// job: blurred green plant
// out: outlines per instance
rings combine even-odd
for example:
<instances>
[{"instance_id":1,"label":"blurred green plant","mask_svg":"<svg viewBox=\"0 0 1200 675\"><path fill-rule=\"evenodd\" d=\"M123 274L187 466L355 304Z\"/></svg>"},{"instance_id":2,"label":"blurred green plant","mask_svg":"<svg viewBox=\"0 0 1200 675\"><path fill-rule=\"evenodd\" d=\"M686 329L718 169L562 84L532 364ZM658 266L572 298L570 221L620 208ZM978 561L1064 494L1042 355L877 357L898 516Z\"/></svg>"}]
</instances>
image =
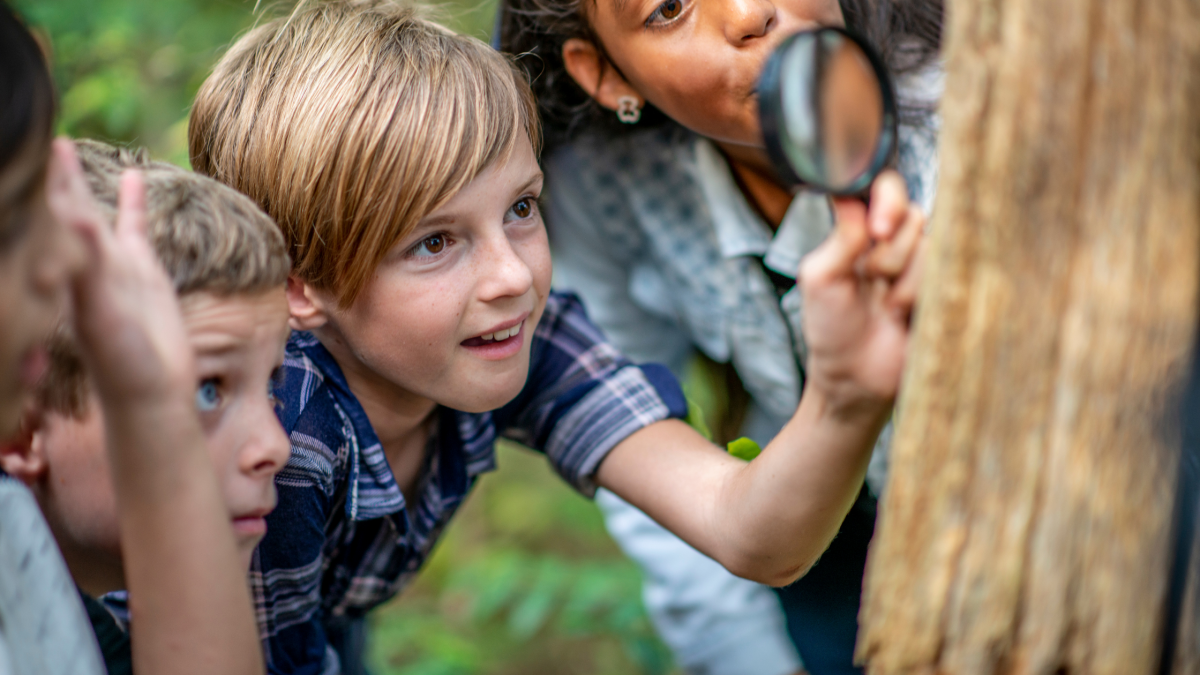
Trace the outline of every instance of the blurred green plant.
<instances>
[{"instance_id":1,"label":"blurred green plant","mask_svg":"<svg viewBox=\"0 0 1200 675\"><path fill-rule=\"evenodd\" d=\"M75 137L89 137L125 145L147 146L154 157L188 167L186 140L187 117L192 98L224 48L262 16L255 4L272 15L291 6L292 2L257 2L250 0L13 0L13 5L36 30L48 38L52 53L52 69L61 93L60 133ZM491 30L494 13L494 0L446 0L427 4L433 16L450 27L486 40Z\"/></svg>"}]
</instances>

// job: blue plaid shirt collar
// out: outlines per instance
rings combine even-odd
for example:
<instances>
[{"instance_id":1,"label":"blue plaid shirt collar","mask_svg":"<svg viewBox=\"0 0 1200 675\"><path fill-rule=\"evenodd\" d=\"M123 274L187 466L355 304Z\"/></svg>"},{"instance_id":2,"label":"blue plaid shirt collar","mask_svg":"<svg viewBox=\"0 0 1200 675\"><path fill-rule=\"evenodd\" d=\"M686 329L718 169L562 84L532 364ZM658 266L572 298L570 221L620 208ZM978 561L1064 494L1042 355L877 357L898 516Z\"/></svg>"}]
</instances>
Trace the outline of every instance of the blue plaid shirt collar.
<instances>
[{"instance_id":1,"label":"blue plaid shirt collar","mask_svg":"<svg viewBox=\"0 0 1200 675\"><path fill-rule=\"evenodd\" d=\"M396 482L377 435L356 396L352 394L343 372L330 353L310 332L294 332L289 341L289 350L303 355L303 359L288 358L285 367L302 369L307 377L288 380L289 385L303 387L303 392L286 392L286 400L300 400L296 415L302 415L308 400L323 382L327 384L340 413L346 417L339 426L343 430L338 440L347 445L349 478L344 514L348 520L363 521L402 514L408 505ZM461 500L466 494L475 477L495 468L494 454L487 452L465 453L462 438L476 438L490 428L491 413L470 415L440 407L436 413L442 417L435 430L456 429L459 433L434 433L429 442L436 445L439 492L443 499ZM293 428L295 420L285 419L285 428Z\"/></svg>"}]
</instances>

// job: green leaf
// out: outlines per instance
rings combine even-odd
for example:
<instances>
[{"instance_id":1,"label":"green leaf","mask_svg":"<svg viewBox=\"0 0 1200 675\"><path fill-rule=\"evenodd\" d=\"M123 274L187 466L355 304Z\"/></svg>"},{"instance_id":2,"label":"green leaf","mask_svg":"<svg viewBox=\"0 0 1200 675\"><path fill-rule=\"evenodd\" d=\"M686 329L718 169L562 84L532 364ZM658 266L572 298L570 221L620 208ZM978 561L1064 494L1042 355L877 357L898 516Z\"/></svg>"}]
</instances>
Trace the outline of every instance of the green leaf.
<instances>
[{"instance_id":1,"label":"green leaf","mask_svg":"<svg viewBox=\"0 0 1200 675\"><path fill-rule=\"evenodd\" d=\"M727 446L728 453L732 456L748 461L752 460L761 453L761 447L754 441L746 437L741 437L729 443Z\"/></svg>"},{"instance_id":2,"label":"green leaf","mask_svg":"<svg viewBox=\"0 0 1200 675\"><path fill-rule=\"evenodd\" d=\"M690 396L685 396L688 406L688 411L687 416L684 421L691 426L698 432L708 440L712 441L712 434L705 421L701 406Z\"/></svg>"}]
</instances>

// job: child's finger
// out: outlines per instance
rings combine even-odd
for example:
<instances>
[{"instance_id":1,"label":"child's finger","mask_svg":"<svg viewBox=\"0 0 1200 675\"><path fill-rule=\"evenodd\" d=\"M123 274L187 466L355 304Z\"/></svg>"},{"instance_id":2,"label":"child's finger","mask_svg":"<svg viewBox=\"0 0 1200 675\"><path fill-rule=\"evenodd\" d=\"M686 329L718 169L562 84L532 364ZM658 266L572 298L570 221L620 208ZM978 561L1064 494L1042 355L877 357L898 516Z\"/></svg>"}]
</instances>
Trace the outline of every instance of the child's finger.
<instances>
[{"instance_id":1,"label":"child's finger","mask_svg":"<svg viewBox=\"0 0 1200 675\"><path fill-rule=\"evenodd\" d=\"M833 203L836 224L833 231L821 245L802 260L799 275L800 283L808 285L825 283L832 279L854 273L858 259L868 249L870 242L866 226L867 208L860 200L852 199L834 198Z\"/></svg>"},{"instance_id":2,"label":"child's finger","mask_svg":"<svg viewBox=\"0 0 1200 675\"><path fill-rule=\"evenodd\" d=\"M47 201L53 216L68 228L85 233L99 225L94 220L86 217L85 209L81 208L83 195L90 195L72 142L65 139L56 139L51 146L50 166L48 166Z\"/></svg>"},{"instance_id":3,"label":"child's finger","mask_svg":"<svg viewBox=\"0 0 1200 675\"><path fill-rule=\"evenodd\" d=\"M118 198L118 212L116 222L116 232L118 237L123 239L130 236L141 237L145 236L147 225L145 188L141 173L135 170L127 170L122 173L120 180Z\"/></svg>"},{"instance_id":4,"label":"child's finger","mask_svg":"<svg viewBox=\"0 0 1200 675\"><path fill-rule=\"evenodd\" d=\"M926 221L922 210L916 206L910 206L903 225L891 240L877 244L868 254L865 269L868 274L891 278L899 277L906 269L916 249L918 241L922 238Z\"/></svg>"},{"instance_id":5,"label":"child's finger","mask_svg":"<svg viewBox=\"0 0 1200 675\"><path fill-rule=\"evenodd\" d=\"M903 274L891 287L886 302L890 309L906 315L910 314L915 304L920 285L923 272L925 253L928 243L922 237L917 243L912 258Z\"/></svg>"},{"instance_id":6,"label":"child's finger","mask_svg":"<svg viewBox=\"0 0 1200 675\"><path fill-rule=\"evenodd\" d=\"M879 241L889 240L904 223L909 209L909 203L905 181L896 171L889 170L880 174L871 186L871 198L869 214L869 229L872 239Z\"/></svg>"},{"instance_id":7,"label":"child's finger","mask_svg":"<svg viewBox=\"0 0 1200 675\"><path fill-rule=\"evenodd\" d=\"M47 168L46 196L49 209L54 218L65 228L75 234L83 246L83 251L88 261L94 261L101 255L107 233L96 213L93 200L72 142L61 138L53 141ZM88 264L85 269L93 266Z\"/></svg>"}]
</instances>

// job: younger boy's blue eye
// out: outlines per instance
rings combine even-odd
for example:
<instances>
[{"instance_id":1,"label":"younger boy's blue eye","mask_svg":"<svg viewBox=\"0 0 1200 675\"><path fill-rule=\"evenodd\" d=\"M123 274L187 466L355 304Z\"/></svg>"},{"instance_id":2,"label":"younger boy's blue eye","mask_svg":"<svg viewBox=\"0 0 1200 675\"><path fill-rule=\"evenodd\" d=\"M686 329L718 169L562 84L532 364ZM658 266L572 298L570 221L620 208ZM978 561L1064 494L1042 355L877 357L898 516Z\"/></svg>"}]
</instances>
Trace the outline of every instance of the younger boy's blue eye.
<instances>
[{"instance_id":1,"label":"younger boy's blue eye","mask_svg":"<svg viewBox=\"0 0 1200 675\"><path fill-rule=\"evenodd\" d=\"M219 380L216 378L210 378L202 381L197 390L195 397L196 406L198 411L203 412L210 412L219 408L221 401L221 396L219 386Z\"/></svg>"}]
</instances>

